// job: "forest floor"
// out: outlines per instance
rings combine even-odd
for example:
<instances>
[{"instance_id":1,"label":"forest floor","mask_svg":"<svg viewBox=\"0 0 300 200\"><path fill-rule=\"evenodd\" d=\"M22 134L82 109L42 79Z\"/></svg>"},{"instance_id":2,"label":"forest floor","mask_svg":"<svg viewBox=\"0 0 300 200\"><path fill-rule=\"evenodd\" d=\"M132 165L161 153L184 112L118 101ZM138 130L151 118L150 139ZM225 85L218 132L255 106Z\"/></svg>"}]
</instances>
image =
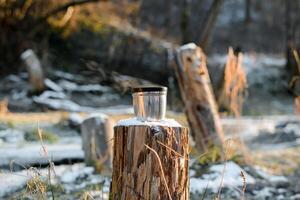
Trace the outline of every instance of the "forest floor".
<instances>
[{"instance_id":1,"label":"forest floor","mask_svg":"<svg viewBox=\"0 0 300 200\"><path fill-rule=\"evenodd\" d=\"M108 199L108 195L110 180L109 176L97 173L93 167L87 166L83 163L84 158L81 141L80 124L87 117L94 113L104 113L108 115L115 121L132 116L131 98L129 94L120 92L110 85L102 85L95 81L92 76L86 77L61 71L55 71L49 75L47 83L47 90L41 94L33 95L28 95L30 87L27 81L28 75L24 73L7 76L0 80L0 99L8 98L0 102L0 198L12 199L19 198L39 199L39 195L43 195L50 199L53 195L57 199L76 199L81 198ZM237 118L222 116L222 122L226 136L233 150L226 161L214 157L215 152L210 152L200 159L196 159L198 154L192 153L190 163L190 188L192 199L212 199L219 194L220 199L240 199L244 196L248 199L300 199L300 162L298 153L300 149L300 117L294 115L293 97L286 92L287 85L281 78L284 71L281 60L274 60L280 65L273 65L274 58L256 57L255 62L246 56L245 68L248 76L249 94L244 107L245 116ZM167 116L175 119L185 126L189 126L183 113L168 111ZM215 59L209 60L210 66L218 67L224 61L224 56L216 55ZM49 170L49 160L56 165ZM43 134L43 143L39 136L39 129ZM48 151L43 151L44 145ZM244 178L240 174L243 170Z\"/></svg>"},{"instance_id":2,"label":"forest floor","mask_svg":"<svg viewBox=\"0 0 300 200\"><path fill-rule=\"evenodd\" d=\"M75 126L74 115L67 112L49 112L47 113L12 113L0 116L1 126L0 135L1 139L0 150L0 164L2 171L0 175L0 195L12 199L29 197L35 199L43 187L45 191L43 195L51 197L53 192L56 199L75 199L89 195L96 199L107 199L108 195L110 180L109 176L98 174L93 167L83 164L84 156L81 145L81 138L79 128ZM199 155L192 153L190 163L190 186L192 199L199 199L205 195L205 199L211 199L218 194L222 179L223 184L220 194L221 199L239 199L244 194L246 199L299 199L300 187L300 179L299 168L300 164L298 153L300 149L300 117L287 116L243 117L239 119L231 118L222 118L222 122L226 132L226 136L234 149L234 153L230 155L227 161L212 158L212 152L200 159L195 158ZM167 114L184 124L186 123L184 115L170 112ZM49 173L49 157L55 164L51 177L51 186L48 181ZM41 128L43 135L43 144L38 136L37 127ZM37 187L30 186L32 179L36 183L40 182L41 186ZM83 119L86 114L82 114L75 117ZM47 154L42 153L43 145L47 150ZM111 115L113 119L118 120L120 116ZM242 170L245 177L245 182L240 174ZM130 117L130 114L125 114L120 118ZM225 171L223 181L222 176L224 167ZM242 190L246 186L245 194ZM243 144L238 142L243 140Z\"/></svg>"}]
</instances>

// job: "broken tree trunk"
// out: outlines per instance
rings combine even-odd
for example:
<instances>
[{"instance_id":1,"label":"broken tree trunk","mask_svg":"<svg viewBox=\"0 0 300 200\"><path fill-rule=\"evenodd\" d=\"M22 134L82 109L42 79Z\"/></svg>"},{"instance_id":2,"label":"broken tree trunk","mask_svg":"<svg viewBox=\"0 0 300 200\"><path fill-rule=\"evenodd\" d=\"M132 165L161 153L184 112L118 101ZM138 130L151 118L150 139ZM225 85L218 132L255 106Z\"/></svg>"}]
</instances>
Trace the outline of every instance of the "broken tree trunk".
<instances>
[{"instance_id":1,"label":"broken tree trunk","mask_svg":"<svg viewBox=\"0 0 300 200\"><path fill-rule=\"evenodd\" d=\"M196 148L200 151L206 151L211 144L217 145L221 146L224 140L224 136L223 131L219 117L217 106L213 92L206 64L206 58L201 49L194 44L190 43L179 48L176 55L177 59L177 65L175 65L175 70L177 78L182 99L184 103L186 113L191 130L196 144Z\"/></svg>"},{"instance_id":2,"label":"broken tree trunk","mask_svg":"<svg viewBox=\"0 0 300 200\"><path fill-rule=\"evenodd\" d=\"M217 101L220 108L230 112L234 114L234 116L239 117L242 111L243 101L244 103L244 97L246 94L247 85L247 81L246 74L242 67L242 62L243 56L241 52L235 52L231 46L228 51L227 61L224 68L222 80L220 84Z\"/></svg>"},{"instance_id":3,"label":"broken tree trunk","mask_svg":"<svg viewBox=\"0 0 300 200\"><path fill-rule=\"evenodd\" d=\"M81 126L82 146L84 151L85 157L85 162L90 165L94 166L98 172L110 173L112 166L112 150L113 129L114 123L110 118L105 115L97 115L89 117L82 122Z\"/></svg>"},{"instance_id":4,"label":"broken tree trunk","mask_svg":"<svg viewBox=\"0 0 300 200\"><path fill-rule=\"evenodd\" d=\"M31 85L32 88L31 88L33 92L39 92L43 91L45 87L44 84L44 76L40 61L39 60L36 54L30 49L28 49L21 54L21 58L26 66L26 69L29 75L29 81Z\"/></svg>"},{"instance_id":5,"label":"broken tree trunk","mask_svg":"<svg viewBox=\"0 0 300 200\"><path fill-rule=\"evenodd\" d=\"M170 120L166 120L158 122L143 122L131 119L118 123L114 130L114 156L112 181L110 195L111 199L118 200L124 199L129 200L138 200L142 199L149 200L168 200L189 200L188 154L189 150L188 141L188 132L186 128L182 127L176 122Z\"/></svg>"}]
</instances>

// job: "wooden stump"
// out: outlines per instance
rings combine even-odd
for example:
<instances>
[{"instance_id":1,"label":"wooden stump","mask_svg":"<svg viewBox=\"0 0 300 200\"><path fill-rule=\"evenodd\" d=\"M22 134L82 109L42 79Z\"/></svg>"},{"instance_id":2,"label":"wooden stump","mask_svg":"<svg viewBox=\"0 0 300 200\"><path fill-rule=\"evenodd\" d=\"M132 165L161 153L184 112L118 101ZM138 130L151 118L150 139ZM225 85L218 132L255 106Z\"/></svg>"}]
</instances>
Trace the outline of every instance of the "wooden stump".
<instances>
[{"instance_id":1,"label":"wooden stump","mask_svg":"<svg viewBox=\"0 0 300 200\"><path fill-rule=\"evenodd\" d=\"M39 92L43 91L45 87L44 84L44 76L40 61L39 60L36 54L30 49L28 49L21 54L21 58L26 66L26 69L29 75L29 81L31 85L33 93L34 92Z\"/></svg>"},{"instance_id":2,"label":"wooden stump","mask_svg":"<svg viewBox=\"0 0 300 200\"><path fill-rule=\"evenodd\" d=\"M82 146L84 151L85 157L85 162L90 165L94 166L98 172L102 172L107 173L111 172L112 164L112 150L113 140L112 142L113 136L113 125L114 125L113 121L104 115L95 115L97 116L92 116L86 119L82 122L81 126Z\"/></svg>"},{"instance_id":3,"label":"wooden stump","mask_svg":"<svg viewBox=\"0 0 300 200\"><path fill-rule=\"evenodd\" d=\"M217 145L223 145L224 137L223 131L219 117L218 110L206 65L206 58L201 49L194 44L190 43L179 48L176 55L177 59L177 65L175 66L175 70L177 78L182 99L185 106L185 109L189 124L198 150L202 152L207 151L210 145L214 144Z\"/></svg>"},{"instance_id":4,"label":"wooden stump","mask_svg":"<svg viewBox=\"0 0 300 200\"><path fill-rule=\"evenodd\" d=\"M218 105L223 109L229 111L235 115L233 116L239 117L242 112L242 108L247 88L247 81L246 74L242 67L242 60L243 56L241 52L235 52L231 46L228 51L227 60L226 64L224 68L222 80L219 88Z\"/></svg>"},{"instance_id":5,"label":"wooden stump","mask_svg":"<svg viewBox=\"0 0 300 200\"><path fill-rule=\"evenodd\" d=\"M114 200L138 200L142 199L149 200L165 200L169 199L176 200L189 200L188 153L189 149L188 142L188 130L180 125L171 127L166 124L161 124L141 123L126 125L126 123L117 125L114 129L114 150L113 171L110 198Z\"/></svg>"}]
</instances>

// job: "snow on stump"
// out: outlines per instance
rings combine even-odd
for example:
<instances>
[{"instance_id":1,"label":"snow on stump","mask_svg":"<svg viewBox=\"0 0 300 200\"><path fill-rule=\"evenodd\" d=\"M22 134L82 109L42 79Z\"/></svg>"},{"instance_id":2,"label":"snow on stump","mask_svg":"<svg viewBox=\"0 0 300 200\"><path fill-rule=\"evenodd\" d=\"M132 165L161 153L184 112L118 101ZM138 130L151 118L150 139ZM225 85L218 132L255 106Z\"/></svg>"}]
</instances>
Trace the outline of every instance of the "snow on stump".
<instances>
[{"instance_id":1,"label":"snow on stump","mask_svg":"<svg viewBox=\"0 0 300 200\"><path fill-rule=\"evenodd\" d=\"M90 165L94 166L98 172L109 173L111 172L112 158L112 150L113 128L114 122L110 118L105 115L101 114L96 114L98 115L93 115L89 117L82 122L81 127L82 145L85 156L85 162Z\"/></svg>"},{"instance_id":2,"label":"snow on stump","mask_svg":"<svg viewBox=\"0 0 300 200\"><path fill-rule=\"evenodd\" d=\"M174 120L164 119L166 99L166 90L161 88L142 88L140 92L133 93L133 101L136 118L119 121L114 129L113 173L110 194L110 198L116 200L126 199L127 200L151 199L188 200L189 196L188 157L189 150L188 139L188 132L187 128L183 127ZM161 91L154 91L157 89L161 89Z\"/></svg>"}]
</instances>

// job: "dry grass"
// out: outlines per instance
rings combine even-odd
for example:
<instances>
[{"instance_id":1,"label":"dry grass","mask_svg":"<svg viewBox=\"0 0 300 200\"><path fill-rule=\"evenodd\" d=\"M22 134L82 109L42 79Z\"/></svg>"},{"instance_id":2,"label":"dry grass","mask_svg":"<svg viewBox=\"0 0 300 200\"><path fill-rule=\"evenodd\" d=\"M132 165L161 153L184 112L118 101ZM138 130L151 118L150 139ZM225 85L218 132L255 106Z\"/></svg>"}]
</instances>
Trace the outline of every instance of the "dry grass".
<instances>
[{"instance_id":1,"label":"dry grass","mask_svg":"<svg viewBox=\"0 0 300 200\"><path fill-rule=\"evenodd\" d=\"M52 124L58 123L67 119L68 119L69 114L70 113L61 111L57 111L55 112L35 113L5 113L7 114L0 113L0 122L10 124L30 124L38 122L43 123L54 123Z\"/></svg>"},{"instance_id":2,"label":"dry grass","mask_svg":"<svg viewBox=\"0 0 300 200\"><path fill-rule=\"evenodd\" d=\"M52 196L52 200L54 200L54 194L52 185L51 180L52 175L51 174L55 175L54 164L51 160L48 154L47 148L44 144L43 139L43 134L42 132L39 128L38 134L40 139L42 151L43 155L47 158L49 163L48 166L48 170L46 174L39 169L35 167L28 167L13 161L10 164L11 173L14 174L13 169L13 165L16 164L20 166L26 170L27 174L23 176L28 178L26 185L26 191L21 193L20 196L14 198L28 199L26 198L35 199L42 199L40 200L49 199L47 196L47 192L50 191Z\"/></svg>"},{"instance_id":3,"label":"dry grass","mask_svg":"<svg viewBox=\"0 0 300 200\"><path fill-rule=\"evenodd\" d=\"M224 69L224 74L223 81L220 94L218 99L218 103L219 105L224 107L234 114L236 116L240 116L242 112L242 108L244 100L244 97L246 93L247 83L246 74L242 67L242 61L243 57L242 53L238 53L238 55L236 56L232 47L230 47L228 51L228 55L227 62Z\"/></svg>"},{"instance_id":4,"label":"dry grass","mask_svg":"<svg viewBox=\"0 0 300 200\"><path fill-rule=\"evenodd\" d=\"M243 180L242 195L241 200L245 200L244 199L246 188L246 177L243 171L239 172L241 173L241 176Z\"/></svg>"},{"instance_id":5,"label":"dry grass","mask_svg":"<svg viewBox=\"0 0 300 200\"><path fill-rule=\"evenodd\" d=\"M228 158L228 153L230 149L231 141L230 139L229 139L225 141L224 148L224 165L222 173L222 175L219 187L218 192L216 199L220 200L218 199L220 199L221 190L223 186L224 176L226 169L226 165Z\"/></svg>"},{"instance_id":6,"label":"dry grass","mask_svg":"<svg viewBox=\"0 0 300 200\"><path fill-rule=\"evenodd\" d=\"M273 150L258 150L251 152L253 159L252 165L256 165L259 166L269 172L270 174L281 175L283 174L288 175L295 172L295 171L299 170L300 166L299 154L300 148L300 147L290 147L292 148Z\"/></svg>"},{"instance_id":7,"label":"dry grass","mask_svg":"<svg viewBox=\"0 0 300 200\"><path fill-rule=\"evenodd\" d=\"M0 117L1 115L5 115L9 112L8 109L8 100L9 99L5 98L1 100L0 103Z\"/></svg>"}]
</instances>

